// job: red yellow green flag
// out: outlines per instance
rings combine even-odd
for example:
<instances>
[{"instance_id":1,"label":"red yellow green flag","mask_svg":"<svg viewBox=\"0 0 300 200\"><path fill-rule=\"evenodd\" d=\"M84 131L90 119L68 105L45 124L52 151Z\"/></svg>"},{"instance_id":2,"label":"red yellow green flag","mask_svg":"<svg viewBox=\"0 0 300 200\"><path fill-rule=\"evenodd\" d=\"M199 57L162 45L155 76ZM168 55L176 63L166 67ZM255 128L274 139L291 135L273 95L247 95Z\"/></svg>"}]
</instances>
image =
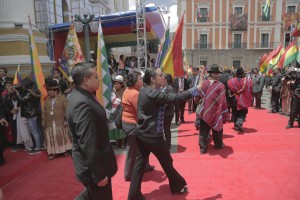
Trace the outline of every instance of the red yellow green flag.
<instances>
[{"instance_id":1,"label":"red yellow green flag","mask_svg":"<svg viewBox=\"0 0 300 200\"><path fill-rule=\"evenodd\" d=\"M19 73L20 65L18 65L18 67L15 73L13 83L15 85L19 85L20 84L22 80L20 74Z\"/></svg>"},{"instance_id":2,"label":"red yellow green flag","mask_svg":"<svg viewBox=\"0 0 300 200\"><path fill-rule=\"evenodd\" d=\"M293 61L296 60L297 55L298 51L297 47L295 46L295 42L293 42L295 41L291 42L289 46L288 46L283 54L280 59L278 63L278 68L282 68L287 66L288 65Z\"/></svg>"},{"instance_id":3,"label":"red yellow green flag","mask_svg":"<svg viewBox=\"0 0 300 200\"><path fill-rule=\"evenodd\" d=\"M36 85L39 90L40 90L41 94L40 103L41 101L41 107L43 107L45 98L47 97L47 93L44 76L40 62L36 44L34 38L31 25L30 17L28 15L29 19L29 30L30 48L30 52L32 67L32 78Z\"/></svg>"},{"instance_id":4,"label":"red yellow green flag","mask_svg":"<svg viewBox=\"0 0 300 200\"><path fill-rule=\"evenodd\" d=\"M180 22L177 28L173 39L166 55L162 63L161 68L164 73L167 73L174 77L184 76L184 70L182 54L182 36L184 17L184 13L181 18Z\"/></svg>"},{"instance_id":5,"label":"red yellow green flag","mask_svg":"<svg viewBox=\"0 0 300 200\"><path fill-rule=\"evenodd\" d=\"M282 48L282 47L281 43L276 49L269 53L268 57L266 58L260 67L260 69L261 73L265 74L267 73L268 65L269 67L269 62L275 57L276 57Z\"/></svg>"}]
</instances>

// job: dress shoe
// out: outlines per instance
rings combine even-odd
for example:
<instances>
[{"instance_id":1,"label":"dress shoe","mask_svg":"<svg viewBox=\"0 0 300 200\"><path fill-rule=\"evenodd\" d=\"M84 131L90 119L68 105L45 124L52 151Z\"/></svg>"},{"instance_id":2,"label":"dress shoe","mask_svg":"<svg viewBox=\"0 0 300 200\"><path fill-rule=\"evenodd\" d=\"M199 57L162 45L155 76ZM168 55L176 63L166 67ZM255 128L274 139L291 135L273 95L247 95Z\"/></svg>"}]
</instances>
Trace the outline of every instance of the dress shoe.
<instances>
[{"instance_id":1,"label":"dress shoe","mask_svg":"<svg viewBox=\"0 0 300 200\"><path fill-rule=\"evenodd\" d=\"M241 125L237 124L235 124L236 130L241 131L239 132L244 132L244 131Z\"/></svg>"},{"instance_id":2,"label":"dress shoe","mask_svg":"<svg viewBox=\"0 0 300 200\"><path fill-rule=\"evenodd\" d=\"M187 193L188 193L188 188L186 185L185 187L180 190L181 191L175 192L171 192L174 194L178 194L183 195Z\"/></svg>"},{"instance_id":3,"label":"dress shoe","mask_svg":"<svg viewBox=\"0 0 300 200\"><path fill-rule=\"evenodd\" d=\"M155 166L153 166L149 165L145 167L144 172L148 172L154 170Z\"/></svg>"},{"instance_id":4,"label":"dress shoe","mask_svg":"<svg viewBox=\"0 0 300 200\"><path fill-rule=\"evenodd\" d=\"M181 121L181 123L185 123L185 120L183 119L179 121Z\"/></svg>"},{"instance_id":5,"label":"dress shoe","mask_svg":"<svg viewBox=\"0 0 300 200\"><path fill-rule=\"evenodd\" d=\"M200 154L202 155L207 153L207 149L205 148L201 149L200 150Z\"/></svg>"},{"instance_id":6,"label":"dress shoe","mask_svg":"<svg viewBox=\"0 0 300 200\"><path fill-rule=\"evenodd\" d=\"M188 110L188 114L191 114L193 112L189 111Z\"/></svg>"},{"instance_id":7,"label":"dress shoe","mask_svg":"<svg viewBox=\"0 0 300 200\"><path fill-rule=\"evenodd\" d=\"M223 143L221 147L215 147L216 150L220 150L225 148L225 144Z\"/></svg>"},{"instance_id":8,"label":"dress shoe","mask_svg":"<svg viewBox=\"0 0 300 200\"><path fill-rule=\"evenodd\" d=\"M289 124L286 126L286 129L289 129L293 127L293 125Z\"/></svg>"},{"instance_id":9,"label":"dress shoe","mask_svg":"<svg viewBox=\"0 0 300 200\"><path fill-rule=\"evenodd\" d=\"M176 125L180 125L180 124L179 120L177 123L176 121Z\"/></svg>"}]
</instances>

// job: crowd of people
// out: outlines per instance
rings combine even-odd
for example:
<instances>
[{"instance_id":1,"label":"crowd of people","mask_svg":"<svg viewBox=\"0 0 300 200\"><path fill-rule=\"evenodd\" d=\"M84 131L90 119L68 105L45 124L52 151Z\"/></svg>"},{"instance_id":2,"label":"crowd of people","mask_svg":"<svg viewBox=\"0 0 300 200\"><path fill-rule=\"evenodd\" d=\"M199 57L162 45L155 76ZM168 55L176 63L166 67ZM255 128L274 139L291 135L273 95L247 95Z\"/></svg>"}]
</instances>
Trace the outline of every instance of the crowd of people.
<instances>
[{"instance_id":1,"label":"crowd of people","mask_svg":"<svg viewBox=\"0 0 300 200\"><path fill-rule=\"evenodd\" d=\"M292 128L297 119L300 128L300 70L295 68L287 70L283 74L281 69L275 69L272 76L261 75L258 68L246 73L242 67L238 67L234 70L223 70L216 64L211 65L207 71L205 67L193 67L191 74L173 78L170 74L163 73L161 69L153 67L156 62L152 60L150 65L144 72L137 68L135 57L125 59L121 54L117 62L111 54L109 61L113 86L111 94L112 106L109 117L103 106L96 100L95 93L99 86L99 80L94 63L79 63L73 68L69 82L65 80L59 70L53 70L53 74L45 79L48 95L43 104L40 104L40 91L34 86L34 82L28 77L22 80L20 85L13 85L13 78L7 76L6 68L0 68L1 93L0 104L0 165L4 164L3 152L5 148L4 141L8 142L14 153L22 149L30 154L39 154L43 148L47 150L48 158L52 159L59 155L66 156L72 153L77 178L86 188L76 199L112 199L112 192L111 179L117 171L118 167L113 149L120 148L126 150L124 181L130 181L128 200L146 199L142 194L141 187L144 172L152 171L154 167L149 164L149 156L151 152L158 160L169 180L170 189L172 193L183 194L187 193L188 189L186 181L174 167L172 158L170 154L171 144L171 124L175 115L175 124L179 126L185 122L184 115L186 105L188 101L188 114L195 114L195 127L199 132L199 143L200 154L207 154L211 131L215 149L221 150L226 146L223 142L223 123L233 122L233 127L239 134L244 132L243 126L248 112L248 108L262 109L261 98L265 87L271 93L270 106L270 113L281 112L289 117L287 128ZM122 127L114 125L114 112L122 106Z\"/></svg>"}]
</instances>

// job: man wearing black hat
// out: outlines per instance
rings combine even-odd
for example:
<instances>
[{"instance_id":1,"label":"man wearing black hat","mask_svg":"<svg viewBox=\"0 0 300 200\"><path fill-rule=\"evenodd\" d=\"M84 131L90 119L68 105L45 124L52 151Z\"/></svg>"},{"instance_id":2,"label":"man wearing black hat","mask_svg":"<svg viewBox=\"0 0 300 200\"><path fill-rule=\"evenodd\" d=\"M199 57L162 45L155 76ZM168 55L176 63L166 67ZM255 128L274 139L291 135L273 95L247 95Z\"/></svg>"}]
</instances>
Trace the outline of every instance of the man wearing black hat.
<instances>
[{"instance_id":1,"label":"man wearing black hat","mask_svg":"<svg viewBox=\"0 0 300 200\"><path fill-rule=\"evenodd\" d=\"M224 148L222 137L223 133L223 122L227 121L229 116L228 113L226 98L225 94L226 90L224 85L218 81L219 74L221 73L217 64L213 64L208 72L210 74L206 80L199 80L204 82L199 92L201 101L200 108L199 116L200 120L200 130L199 139L200 153L203 154L207 153L207 148L209 141L208 137L211 129L212 129L213 138L216 149L220 149Z\"/></svg>"},{"instance_id":2,"label":"man wearing black hat","mask_svg":"<svg viewBox=\"0 0 300 200\"><path fill-rule=\"evenodd\" d=\"M253 101L255 98L255 108L257 109L261 109L261 98L263 90L264 83L264 79L263 76L260 75L259 72L258 68L255 68L254 71L254 76L253 74L252 79L253 89L252 87L253 95Z\"/></svg>"},{"instance_id":3,"label":"man wearing black hat","mask_svg":"<svg viewBox=\"0 0 300 200\"><path fill-rule=\"evenodd\" d=\"M232 78L227 82L229 87L231 91L231 96L235 96L236 107L234 106L233 105L232 116L234 123L234 129L240 132L244 132L243 128L242 127L247 115L248 111L248 107L251 107L252 95L252 82L250 78L246 78L244 73L244 69L241 67L237 67L236 72L236 77Z\"/></svg>"}]
</instances>

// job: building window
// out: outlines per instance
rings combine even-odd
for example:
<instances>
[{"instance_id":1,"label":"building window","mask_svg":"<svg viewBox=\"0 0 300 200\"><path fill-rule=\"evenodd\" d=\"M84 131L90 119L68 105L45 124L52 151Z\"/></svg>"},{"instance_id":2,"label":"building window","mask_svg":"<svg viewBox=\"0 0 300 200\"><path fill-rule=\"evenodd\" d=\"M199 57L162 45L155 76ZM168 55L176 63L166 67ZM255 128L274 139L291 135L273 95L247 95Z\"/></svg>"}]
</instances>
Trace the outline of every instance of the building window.
<instances>
[{"instance_id":1,"label":"building window","mask_svg":"<svg viewBox=\"0 0 300 200\"><path fill-rule=\"evenodd\" d=\"M206 68L207 64L207 61L202 60L201 59L199 64L205 66Z\"/></svg>"},{"instance_id":2,"label":"building window","mask_svg":"<svg viewBox=\"0 0 300 200\"><path fill-rule=\"evenodd\" d=\"M233 67L236 68L241 66L241 61L239 60L233 60Z\"/></svg>"},{"instance_id":3,"label":"building window","mask_svg":"<svg viewBox=\"0 0 300 200\"><path fill-rule=\"evenodd\" d=\"M270 15L270 9L271 11L270 7L268 11L268 15L266 18L264 11L264 6L262 9L262 21L270 21L271 16Z\"/></svg>"},{"instance_id":4,"label":"building window","mask_svg":"<svg viewBox=\"0 0 300 200\"><path fill-rule=\"evenodd\" d=\"M241 15L243 14L243 8L241 7L235 7L234 10L234 14Z\"/></svg>"},{"instance_id":5,"label":"building window","mask_svg":"<svg viewBox=\"0 0 300 200\"><path fill-rule=\"evenodd\" d=\"M197 16L197 22L207 22L208 20L207 21L208 17L208 9L206 8L201 8L197 9L197 14L196 12Z\"/></svg>"},{"instance_id":6,"label":"building window","mask_svg":"<svg viewBox=\"0 0 300 200\"><path fill-rule=\"evenodd\" d=\"M285 33L285 37L284 46L287 47L289 45L290 41L291 38L289 37L291 36L290 33Z\"/></svg>"},{"instance_id":7,"label":"building window","mask_svg":"<svg viewBox=\"0 0 300 200\"><path fill-rule=\"evenodd\" d=\"M240 48L243 46L241 45L242 39L242 35L240 34L234 34L234 39L233 48Z\"/></svg>"},{"instance_id":8,"label":"building window","mask_svg":"<svg viewBox=\"0 0 300 200\"><path fill-rule=\"evenodd\" d=\"M269 46L269 34L261 34L261 43L260 47L263 48L268 48Z\"/></svg>"},{"instance_id":9,"label":"building window","mask_svg":"<svg viewBox=\"0 0 300 200\"><path fill-rule=\"evenodd\" d=\"M287 13L295 13L296 9L296 6L287 6Z\"/></svg>"},{"instance_id":10,"label":"building window","mask_svg":"<svg viewBox=\"0 0 300 200\"><path fill-rule=\"evenodd\" d=\"M207 34L200 34L199 48L202 49L203 48L207 48Z\"/></svg>"}]
</instances>

